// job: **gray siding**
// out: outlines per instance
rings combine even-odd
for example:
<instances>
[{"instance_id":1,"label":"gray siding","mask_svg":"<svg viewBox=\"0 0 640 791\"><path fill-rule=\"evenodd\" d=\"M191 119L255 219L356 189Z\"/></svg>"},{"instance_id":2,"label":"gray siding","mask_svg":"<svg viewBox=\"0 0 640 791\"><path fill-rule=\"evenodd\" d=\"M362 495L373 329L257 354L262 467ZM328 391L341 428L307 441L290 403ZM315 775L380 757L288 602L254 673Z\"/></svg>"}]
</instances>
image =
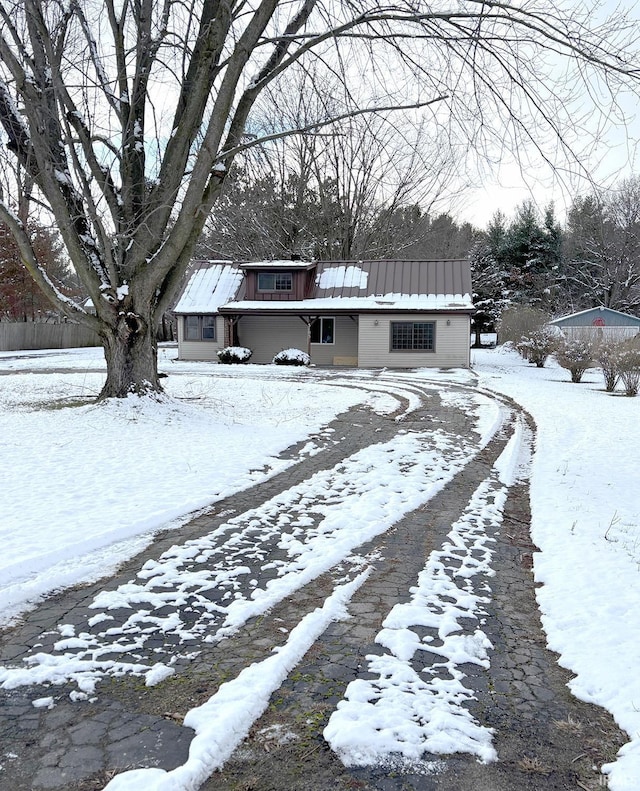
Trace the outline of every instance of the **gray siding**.
<instances>
[{"instance_id":1,"label":"gray siding","mask_svg":"<svg viewBox=\"0 0 640 791\"><path fill-rule=\"evenodd\" d=\"M239 344L252 349L251 363L271 363L275 354L284 349L291 348L296 348L307 351L307 326L298 316L267 316L245 315L239 321L237 327Z\"/></svg>"},{"instance_id":2,"label":"gray siding","mask_svg":"<svg viewBox=\"0 0 640 791\"><path fill-rule=\"evenodd\" d=\"M359 324L359 344L358 365L362 367L469 367L470 363L469 339L470 335L470 319L468 315L410 314L376 315L360 315ZM436 325L435 340L435 352L422 352L410 351L404 352L390 351L390 325L391 321L434 321Z\"/></svg>"},{"instance_id":3,"label":"gray siding","mask_svg":"<svg viewBox=\"0 0 640 791\"><path fill-rule=\"evenodd\" d=\"M312 362L319 365L350 364L357 365L358 351L358 321L357 317L352 318L348 316L336 316L335 321L334 344L310 344Z\"/></svg>"},{"instance_id":4,"label":"gray siding","mask_svg":"<svg viewBox=\"0 0 640 791\"><path fill-rule=\"evenodd\" d=\"M569 325L558 327L558 329L561 333L569 338L605 339L614 341L627 339L636 336L640 331L640 327L630 326L591 326L577 325L573 326Z\"/></svg>"},{"instance_id":5,"label":"gray siding","mask_svg":"<svg viewBox=\"0 0 640 791\"><path fill-rule=\"evenodd\" d=\"M608 327L632 327L640 329L640 318L629 315L606 308L593 308L595 309L585 311L557 319L550 323L563 329L570 327L587 327L598 326L593 324L594 321L600 321L604 322L603 326Z\"/></svg>"},{"instance_id":6,"label":"gray siding","mask_svg":"<svg viewBox=\"0 0 640 791\"><path fill-rule=\"evenodd\" d=\"M337 362L357 364L358 346L358 324L357 317L339 316L335 317L334 344L312 344L308 348L308 335L307 326L298 316L268 316L244 315L238 323L239 343L253 350L251 362L260 363L270 363L276 353L287 348L298 348L305 352L310 348L312 363L319 365L333 365Z\"/></svg>"}]
</instances>

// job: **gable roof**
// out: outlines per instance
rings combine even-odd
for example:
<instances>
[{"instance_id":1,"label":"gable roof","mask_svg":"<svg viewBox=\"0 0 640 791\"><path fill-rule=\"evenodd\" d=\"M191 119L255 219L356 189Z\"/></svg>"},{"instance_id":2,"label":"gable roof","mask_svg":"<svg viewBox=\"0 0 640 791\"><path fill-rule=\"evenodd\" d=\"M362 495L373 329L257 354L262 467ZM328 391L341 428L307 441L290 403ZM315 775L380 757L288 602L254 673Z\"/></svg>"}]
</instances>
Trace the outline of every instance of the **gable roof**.
<instances>
[{"instance_id":1,"label":"gable roof","mask_svg":"<svg viewBox=\"0 0 640 791\"><path fill-rule=\"evenodd\" d=\"M278 301L247 300L243 275L245 269L285 268L286 261L236 263L218 261L194 263L191 275L174 309L175 313L296 313L314 311L352 312L356 311L379 312L399 310L424 311L442 310L468 312L473 311L470 268L467 259L428 261L385 260L323 261L311 264L297 261L288 262L291 269L315 269L311 291L308 298L295 301Z\"/></svg>"},{"instance_id":2,"label":"gable roof","mask_svg":"<svg viewBox=\"0 0 640 791\"><path fill-rule=\"evenodd\" d=\"M219 308L235 297L237 293L243 278L242 271L233 266L231 261L197 261L192 264L188 278L173 310L177 313L190 314L212 314L217 313Z\"/></svg>"},{"instance_id":3,"label":"gable roof","mask_svg":"<svg viewBox=\"0 0 640 791\"><path fill-rule=\"evenodd\" d=\"M638 317L602 306L598 306L575 313L560 317L548 323L559 327L568 326L592 326L594 321L601 319L606 323L602 326L627 326L640 327L640 319Z\"/></svg>"}]
</instances>

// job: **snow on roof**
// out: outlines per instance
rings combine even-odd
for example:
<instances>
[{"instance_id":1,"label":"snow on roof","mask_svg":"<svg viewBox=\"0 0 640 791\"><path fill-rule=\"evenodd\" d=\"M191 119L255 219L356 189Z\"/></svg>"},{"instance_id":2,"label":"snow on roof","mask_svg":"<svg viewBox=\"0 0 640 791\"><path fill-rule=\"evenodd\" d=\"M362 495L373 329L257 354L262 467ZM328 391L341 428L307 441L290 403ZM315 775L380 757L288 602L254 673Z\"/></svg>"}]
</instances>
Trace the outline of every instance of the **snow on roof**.
<instances>
[{"instance_id":1,"label":"snow on roof","mask_svg":"<svg viewBox=\"0 0 640 791\"><path fill-rule=\"evenodd\" d=\"M597 306L585 310L559 317L549 322L549 324L560 325L567 321L588 316L597 313L606 313L611 314L625 320L628 320L627 324L634 326L640 324L640 319L636 316L609 308L604 306Z\"/></svg>"},{"instance_id":2,"label":"snow on roof","mask_svg":"<svg viewBox=\"0 0 640 791\"><path fill-rule=\"evenodd\" d=\"M279 260L271 260L255 261L238 263L237 266L243 269L284 269L288 270L305 269L309 269L314 268L315 263L310 261L305 261L297 259L281 259Z\"/></svg>"},{"instance_id":3,"label":"snow on roof","mask_svg":"<svg viewBox=\"0 0 640 791\"><path fill-rule=\"evenodd\" d=\"M174 308L174 312L188 314L209 314L216 313L220 307L235 297L243 278L243 272L235 267L228 261L197 262Z\"/></svg>"},{"instance_id":4,"label":"snow on roof","mask_svg":"<svg viewBox=\"0 0 640 791\"><path fill-rule=\"evenodd\" d=\"M323 311L376 311L413 310L427 311L432 310L468 311L474 309L471 296L467 294L463 295L418 295L387 294L381 295L358 297L335 297L319 298L296 301L253 301L245 300L228 303L221 307L226 312L240 311L284 313L291 313Z\"/></svg>"},{"instance_id":5,"label":"snow on roof","mask_svg":"<svg viewBox=\"0 0 640 791\"><path fill-rule=\"evenodd\" d=\"M327 289L344 286L352 288L367 289L368 273L359 266L355 265L348 266L340 265L326 269L316 276L316 283L319 289Z\"/></svg>"},{"instance_id":6,"label":"snow on roof","mask_svg":"<svg viewBox=\"0 0 640 791\"><path fill-rule=\"evenodd\" d=\"M277 260L235 264L228 261L195 262L191 275L174 309L176 313L212 314L221 310L225 312L306 313L317 311L381 311L408 310L419 311L442 310L467 312L473 309L469 265L467 260L435 261L374 260L361 261L311 262ZM242 286L245 269L301 269L316 269L313 289L307 298L302 300L245 300Z\"/></svg>"}]
</instances>

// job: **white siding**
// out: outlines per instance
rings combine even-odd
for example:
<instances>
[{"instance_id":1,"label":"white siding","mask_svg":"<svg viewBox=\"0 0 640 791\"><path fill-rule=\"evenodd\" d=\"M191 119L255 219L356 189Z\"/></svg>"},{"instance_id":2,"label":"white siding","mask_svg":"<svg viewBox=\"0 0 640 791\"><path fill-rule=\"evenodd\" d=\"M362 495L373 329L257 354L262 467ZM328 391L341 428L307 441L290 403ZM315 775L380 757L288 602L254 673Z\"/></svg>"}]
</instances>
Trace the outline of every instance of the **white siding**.
<instances>
[{"instance_id":1,"label":"white siding","mask_svg":"<svg viewBox=\"0 0 640 791\"><path fill-rule=\"evenodd\" d=\"M358 350L358 367L399 367L403 368L422 367L469 367L470 363L469 341L470 333L470 317L466 315L414 314L401 314L385 315L366 314L359 317ZM435 322L435 352L420 352L414 351L390 352L390 325L392 321Z\"/></svg>"},{"instance_id":2,"label":"white siding","mask_svg":"<svg viewBox=\"0 0 640 791\"><path fill-rule=\"evenodd\" d=\"M222 316L216 316L216 340L186 341L184 338L184 316L179 315L177 323L178 337L178 355L180 360L189 360L218 361L217 355L217 351L224 347L224 320Z\"/></svg>"}]
</instances>

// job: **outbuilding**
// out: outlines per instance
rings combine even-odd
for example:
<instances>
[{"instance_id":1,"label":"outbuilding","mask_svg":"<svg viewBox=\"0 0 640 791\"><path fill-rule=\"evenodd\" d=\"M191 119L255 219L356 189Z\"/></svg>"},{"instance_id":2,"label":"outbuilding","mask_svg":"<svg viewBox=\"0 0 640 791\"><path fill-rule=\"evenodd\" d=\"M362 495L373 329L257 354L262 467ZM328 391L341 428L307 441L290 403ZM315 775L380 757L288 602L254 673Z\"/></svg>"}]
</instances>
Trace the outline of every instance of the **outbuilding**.
<instances>
[{"instance_id":1,"label":"outbuilding","mask_svg":"<svg viewBox=\"0 0 640 791\"><path fill-rule=\"evenodd\" d=\"M585 333L599 337L623 339L637 335L640 331L640 319L636 316L611 309L603 306L599 306L558 318L549 322L550 325L559 329L566 335L581 335Z\"/></svg>"}]
</instances>

